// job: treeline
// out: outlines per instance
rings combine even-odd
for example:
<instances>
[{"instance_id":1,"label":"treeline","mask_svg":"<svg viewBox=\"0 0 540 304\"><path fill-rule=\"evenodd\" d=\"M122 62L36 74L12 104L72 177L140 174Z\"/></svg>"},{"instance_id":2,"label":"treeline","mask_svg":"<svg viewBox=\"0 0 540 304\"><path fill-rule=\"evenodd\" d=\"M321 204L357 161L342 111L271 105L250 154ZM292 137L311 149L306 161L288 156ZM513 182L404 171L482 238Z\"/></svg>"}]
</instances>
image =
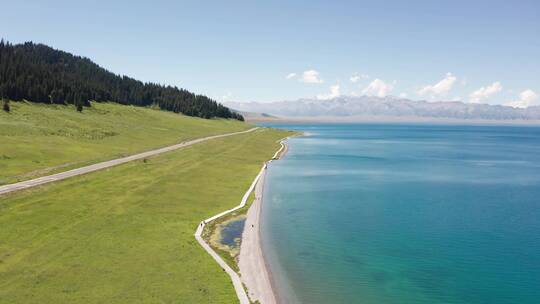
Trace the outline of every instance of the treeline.
<instances>
[{"instance_id":1,"label":"treeline","mask_svg":"<svg viewBox=\"0 0 540 304\"><path fill-rule=\"evenodd\" d=\"M104 102L108 101L122 104L140 106L157 106L161 109L196 117L209 118L217 117L244 120L241 115L205 96L195 94L183 89L151 83L145 83L126 76L117 75L99 66L87 58L81 57L40 44L29 42L14 45L1 39L0 44L0 97L17 101L26 100L33 102L61 104L74 104L80 111L85 106L90 106L90 101Z\"/></svg>"}]
</instances>

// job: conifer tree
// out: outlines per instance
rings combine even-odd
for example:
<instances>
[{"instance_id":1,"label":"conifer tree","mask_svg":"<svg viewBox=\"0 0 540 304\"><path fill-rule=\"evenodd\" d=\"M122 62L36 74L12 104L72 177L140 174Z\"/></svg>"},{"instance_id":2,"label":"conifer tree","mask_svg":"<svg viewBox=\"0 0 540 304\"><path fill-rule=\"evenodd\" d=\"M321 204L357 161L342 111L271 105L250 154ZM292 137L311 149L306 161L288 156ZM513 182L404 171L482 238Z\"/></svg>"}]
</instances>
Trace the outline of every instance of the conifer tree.
<instances>
[{"instance_id":1,"label":"conifer tree","mask_svg":"<svg viewBox=\"0 0 540 304\"><path fill-rule=\"evenodd\" d=\"M1 39L0 44L0 89L5 97L14 101L27 100L33 102L63 104L71 104L82 111L82 106L90 106L89 100L100 102L114 102L122 104L147 107L154 106L167 111L205 118L221 117L243 120L242 116L226 107L203 95L197 95L186 90L171 86L160 85L153 83L145 83L129 77L117 75L108 71L94 63L90 59L73 55L69 53L53 49L45 45L29 42L22 44L13 45Z\"/></svg>"}]
</instances>

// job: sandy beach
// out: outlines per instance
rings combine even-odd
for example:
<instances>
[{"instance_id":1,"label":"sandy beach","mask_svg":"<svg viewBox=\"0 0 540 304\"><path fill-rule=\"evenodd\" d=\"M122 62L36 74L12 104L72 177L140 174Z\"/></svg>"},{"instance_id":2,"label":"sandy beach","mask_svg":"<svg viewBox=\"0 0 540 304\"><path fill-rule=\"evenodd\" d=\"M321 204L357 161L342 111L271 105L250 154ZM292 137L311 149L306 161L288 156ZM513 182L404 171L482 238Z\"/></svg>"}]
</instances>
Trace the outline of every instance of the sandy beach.
<instances>
[{"instance_id":1,"label":"sandy beach","mask_svg":"<svg viewBox=\"0 0 540 304\"><path fill-rule=\"evenodd\" d=\"M255 198L247 213L244 231L242 235L242 239L239 258L239 265L242 283L247 287L249 296L252 301L258 301L262 304L273 304L278 303L272 282L271 273L266 264L261 246L260 231L260 219L265 178L267 168L265 168L255 188ZM287 145L282 141L282 147L267 164L282 157L287 152Z\"/></svg>"}]
</instances>

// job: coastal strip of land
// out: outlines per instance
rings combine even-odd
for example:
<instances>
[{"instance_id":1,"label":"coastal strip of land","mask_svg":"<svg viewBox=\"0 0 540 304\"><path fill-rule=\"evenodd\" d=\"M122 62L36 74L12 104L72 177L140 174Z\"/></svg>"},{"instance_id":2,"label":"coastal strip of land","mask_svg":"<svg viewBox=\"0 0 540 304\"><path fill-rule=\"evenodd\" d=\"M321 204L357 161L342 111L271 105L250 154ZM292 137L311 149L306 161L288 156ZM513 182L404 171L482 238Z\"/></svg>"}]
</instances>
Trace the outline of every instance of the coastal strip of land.
<instances>
[{"instance_id":1,"label":"coastal strip of land","mask_svg":"<svg viewBox=\"0 0 540 304\"><path fill-rule=\"evenodd\" d=\"M242 284L242 281L239 276L205 241L202 237L202 233L206 224L210 223L210 222L244 207L246 204L250 194L252 192L263 173L266 167L266 163L265 163L247 191L244 195L239 205L231 209L222 212L207 219L202 221L198 226L194 235L198 242L227 273L230 277L233 283L234 289L241 304L250 304L250 301Z\"/></svg>"},{"instance_id":2,"label":"coastal strip of land","mask_svg":"<svg viewBox=\"0 0 540 304\"><path fill-rule=\"evenodd\" d=\"M250 298L258 301L263 304L276 304L276 299L274 293L269 270L267 269L262 250L260 236L260 222L262 193L264 188L264 180L266 173L265 169L255 189L255 198L247 213L240 249L239 260L238 264L243 281L247 288Z\"/></svg>"},{"instance_id":3,"label":"coastal strip of land","mask_svg":"<svg viewBox=\"0 0 540 304\"><path fill-rule=\"evenodd\" d=\"M260 231L260 220L265 177L268 164L274 160L280 159L287 151L288 147L285 141L281 141L281 147L274 156L264 167L255 189L255 197L253 202L247 213L247 216L242 237L239 259L239 266L242 279L247 288L250 298L263 304L274 304L278 302L272 282L271 273L267 266L261 244Z\"/></svg>"},{"instance_id":4,"label":"coastal strip of land","mask_svg":"<svg viewBox=\"0 0 540 304\"><path fill-rule=\"evenodd\" d=\"M90 165L59 173L16 183L0 186L0 195L48 183L65 179L71 177L88 173L122 164L124 163L149 157L176 150L202 142L213 139L221 138L255 131L259 127L255 127L244 131L235 132L204 137L161 148L140 153L129 156Z\"/></svg>"},{"instance_id":5,"label":"coastal strip of land","mask_svg":"<svg viewBox=\"0 0 540 304\"><path fill-rule=\"evenodd\" d=\"M283 155L287 148L286 143L282 140L280 141L281 147L275 153L271 160L264 163L261 169L244 195L239 205L231 209L222 212L207 219L202 221L198 226L195 233L195 237L201 246L205 249L230 277L232 281L238 298L241 304L249 304L253 301L257 301L262 304L271 303L276 303L276 299L270 279L270 274L266 266L259 239L259 217L261 204L256 202L262 198L262 192L267 165L274 160L278 159ZM228 265L219 254L214 251L208 243L203 239L202 234L206 225L212 221L243 208L246 204L252 191L255 191L255 199L248 212L244 230L242 237L242 244L246 243L246 245L241 245L239 264L241 276ZM244 286L244 284L249 292L249 297ZM244 258L242 258L242 252L244 252Z\"/></svg>"}]
</instances>

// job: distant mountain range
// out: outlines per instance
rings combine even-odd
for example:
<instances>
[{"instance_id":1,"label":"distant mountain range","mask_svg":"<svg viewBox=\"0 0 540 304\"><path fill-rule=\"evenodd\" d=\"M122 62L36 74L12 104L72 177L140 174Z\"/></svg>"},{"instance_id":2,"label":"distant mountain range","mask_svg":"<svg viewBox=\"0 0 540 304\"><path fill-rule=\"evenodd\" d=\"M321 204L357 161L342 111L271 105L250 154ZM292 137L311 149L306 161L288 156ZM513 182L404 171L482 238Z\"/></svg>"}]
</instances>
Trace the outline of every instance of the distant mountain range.
<instances>
[{"instance_id":1,"label":"distant mountain range","mask_svg":"<svg viewBox=\"0 0 540 304\"><path fill-rule=\"evenodd\" d=\"M529 121L540 120L540 106L535 106L523 109L499 105L478 104L453 101L442 101L438 102L418 101L394 97L382 97L363 96L355 97L350 96L346 97L339 97L327 100L309 99L301 99L293 101L285 101L265 103L261 102L229 102L225 105L237 111L247 112L264 113L281 117L300 118L323 118L341 120L350 120L366 118L376 119L381 118L413 119L417 118L424 119L488 120L525 120Z\"/></svg>"}]
</instances>

